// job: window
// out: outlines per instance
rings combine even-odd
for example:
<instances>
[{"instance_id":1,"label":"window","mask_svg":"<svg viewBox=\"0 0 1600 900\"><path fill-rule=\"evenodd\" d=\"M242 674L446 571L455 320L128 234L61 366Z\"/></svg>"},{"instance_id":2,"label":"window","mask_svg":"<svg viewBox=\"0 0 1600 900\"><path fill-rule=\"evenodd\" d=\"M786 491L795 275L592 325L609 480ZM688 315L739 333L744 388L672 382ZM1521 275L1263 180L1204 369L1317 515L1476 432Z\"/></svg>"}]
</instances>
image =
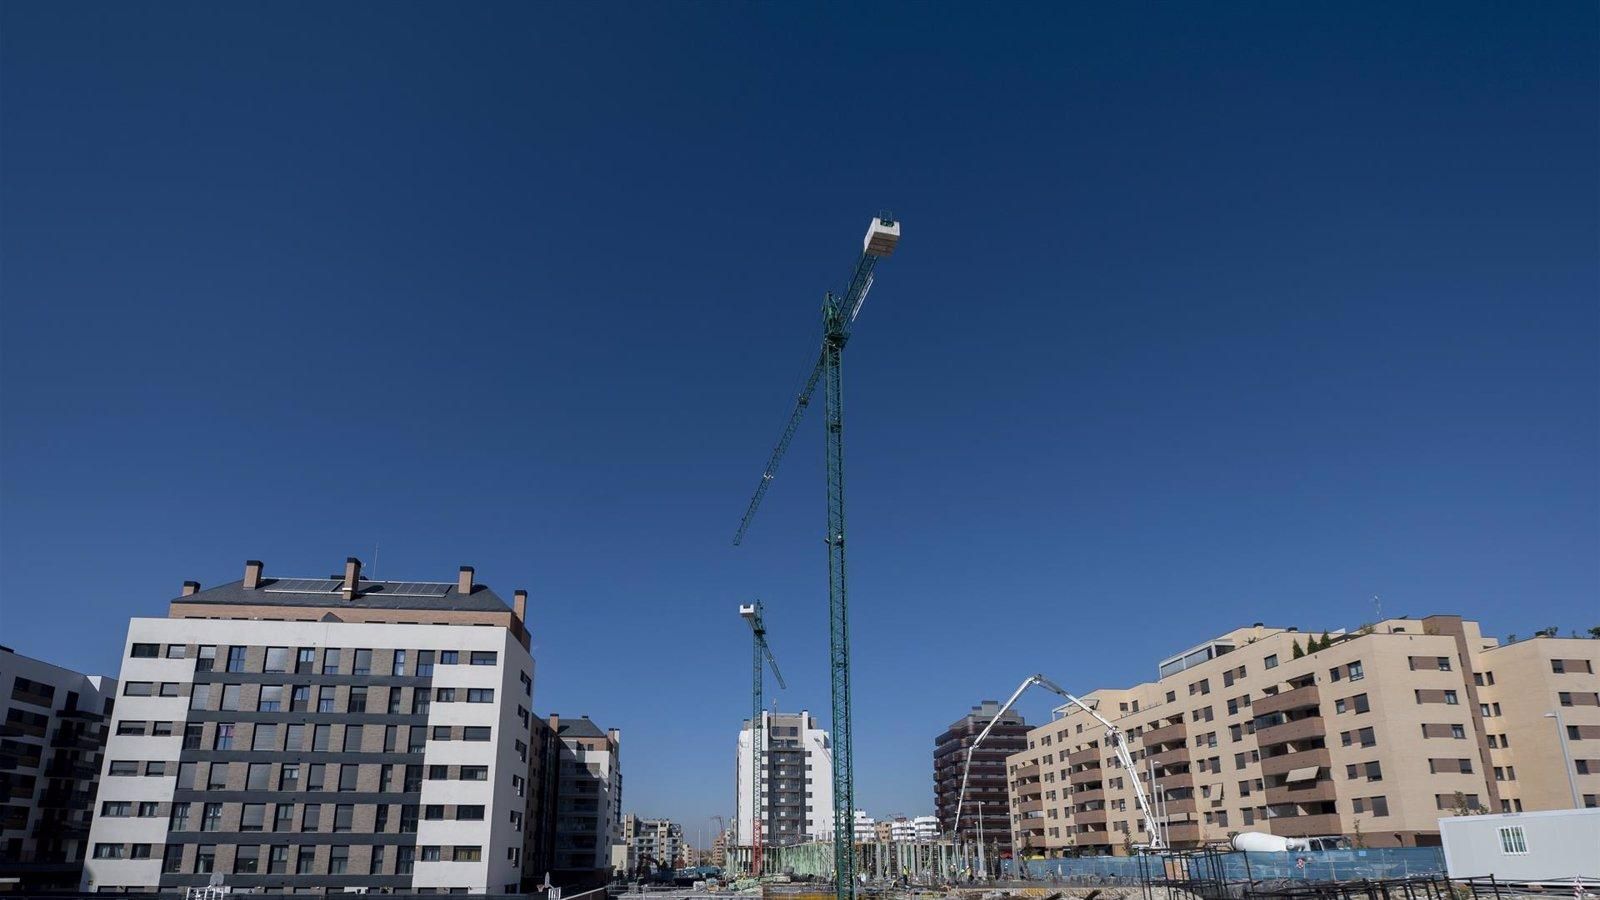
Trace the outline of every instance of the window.
<instances>
[{"instance_id":1,"label":"window","mask_svg":"<svg viewBox=\"0 0 1600 900\"><path fill-rule=\"evenodd\" d=\"M476 862L481 861L482 855L480 846L457 846L453 848L452 861L459 862Z\"/></svg>"},{"instance_id":2,"label":"window","mask_svg":"<svg viewBox=\"0 0 1600 900\"><path fill-rule=\"evenodd\" d=\"M491 728L487 726L467 726L463 728L463 741L478 741L480 742L489 741L491 737Z\"/></svg>"},{"instance_id":3,"label":"window","mask_svg":"<svg viewBox=\"0 0 1600 900\"><path fill-rule=\"evenodd\" d=\"M330 713L336 711L336 688L332 686L324 686L319 689L317 712L322 713Z\"/></svg>"},{"instance_id":4,"label":"window","mask_svg":"<svg viewBox=\"0 0 1600 900\"><path fill-rule=\"evenodd\" d=\"M237 646L231 646L228 651L226 671L232 673L240 673L245 671L245 667L247 647Z\"/></svg>"},{"instance_id":5,"label":"window","mask_svg":"<svg viewBox=\"0 0 1600 900\"><path fill-rule=\"evenodd\" d=\"M202 844L197 846L195 866L195 872L201 874L208 874L213 872L215 868L215 859L216 849L215 845L208 845Z\"/></svg>"},{"instance_id":6,"label":"window","mask_svg":"<svg viewBox=\"0 0 1600 900\"><path fill-rule=\"evenodd\" d=\"M343 874L347 872L349 859L349 846L333 846L330 850L328 874Z\"/></svg>"},{"instance_id":7,"label":"window","mask_svg":"<svg viewBox=\"0 0 1600 900\"><path fill-rule=\"evenodd\" d=\"M297 653L295 667L295 672L299 674L307 674L315 671L315 648L298 648Z\"/></svg>"},{"instance_id":8,"label":"window","mask_svg":"<svg viewBox=\"0 0 1600 900\"><path fill-rule=\"evenodd\" d=\"M447 741L451 739L451 726L434 726L431 731L431 739L438 741Z\"/></svg>"},{"instance_id":9,"label":"window","mask_svg":"<svg viewBox=\"0 0 1600 900\"><path fill-rule=\"evenodd\" d=\"M124 845L120 844L101 843L97 843L94 848L93 857L96 859L120 859L124 858Z\"/></svg>"},{"instance_id":10,"label":"window","mask_svg":"<svg viewBox=\"0 0 1600 900\"><path fill-rule=\"evenodd\" d=\"M461 780L474 781L488 781L488 770L486 766L462 766L460 773Z\"/></svg>"},{"instance_id":11,"label":"window","mask_svg":"<svg viewBox=\"0 0 1600 900\"><path fill-rule=\"evenodd\" d=\"M289 649L285 647L267 647L263 671L267 673L284 673L288 671L289 661Z\"/></svg>"},{"instance_id":12,"label":"window","mask_svg":"<svg viewBox=\"0 0 1600 900\"><path fill-rule=\"evenodd\" d=\"M340 649L336 648L329 648L324 651L324 658L322 668L322 674L338 674L340 658Z\"/></svg>"},{"instance_id":13,"label":"window","mask_svg":"<svg viewBox=\"0 0 1600 900\"><path fill-rule=\"evenodd\" d=\"M131 815L132 806L130 801L118 801L114 802L108 801L101 804L101 816L122 817Z\"/></svg>"},{"instance_id":14,"label":"window","mask_svg":"<svg viewBox=\"0 0 1600 900\"><path fill-rule=\"evenodd\" d=\"M348 725L344 727L342 748L344 752L360 752L363 736L363 726L357 725Z\"/></svg>"},{"instance_id":15,"label":"window","mask_svg":"<svg viewBox=\"0 0 1600 900\"><path fill-rule=\"evenodd\" d=\"M425 689L414 689L412 698L411 715L427 715L430 710L430 703L431 695L429 691Z\"/></svg>"},{"instance_id":16,"label":"window","mask_svg":"<svg viewBox=\"0 0 1600 900\"><path fill-rule=\"evenodd\" d=\"M1451 659L1448 657L1436 657L1436 668L1440 671L1452 671L1452 666Z\"/></svg>"},{"instance_id":17,"label":"window","mask_svg":"<svg viewBox=\"0 0 1600 900\"><path fill-rule=\"evenodd\" d=\"M1553 659L1551 662L1551 669L1554 674L1565 674L1565 669L1564 660L1558 659Z\"/></svg>"},{"instance_id":18,"label":"window","mask_svg":"<svg viewBox=\"0 0 1600 900\"><path fill-rule=\"evenodd\" d=\"M285 726L285 735L284 750L288 752L303 751L305 743L305 725L297 723Z\"/></svg>"},{"instance_id":19,"label":"window","mask_svg":"<svg viewBox=\"0 0 1600 900\"><path fill-rule=\"evenodd\" d=\"M173 682L162 682L159 686L158 694L162 697L174 698L180 696L180 684Z\"/></svg>"},{"instance_id":20,"label":"window","mask_svg":"<svg viewBox=\"0 0 1600 900\"><path fill-rule=\"evenodd\" d=\"M206 786L206 790L226 790L229 767L229 763L213 763L210 767Z\"/></svg>"},{"instance_id":21,"label":"window","mask_svg":"<svg viewBox=\"0 0 1600 900\"><path fill-rule=\"evenodd\" d=\"M1376 817L1386 817L1389 813L1386 796L1378 796L1369 798L1370 813Z\"/></svg>"},{"instance_id":22,"label":"window","mask_svg":"<svg viewBox=\"0 0 1600 900\"><path fill-rule=\"evenodd\" d=\"M372 653L372 649L357 649L354 654L353 670L351 674L360 675L371 675Z\"/></svg>"},{"instance_id":23,"label":"window","mask_svg":"<svg viewBox=\"0 0 1600 900\"><path fill-rule=\"evenodd\" d=\"M1350 663L1347 670L1349 681L1355 681L1360 680L1364 678L1364 670L1362 662L1358 660Z\"/></svg>"},{"instance_id":24,"label":"window","mask_svg":"<svg viewBox=\"0 0 1600 900\"><path fill-rule=\"evenodd\" d=\"M433 821L445 819L444 806L440 804L429 804L424 807L423 819Z\"/></svg>"},{"instance_id":25,"label":"window","mask_svg":"<svg viewBox=\"0 0 1600 900\"><path fill-rule=\"evenodd\" d=\"M434 655L433 651L424 650L418 652L417 666L416 671L416 676L429 676L433 675Z\"/></svg>"},{"instance_id":26,"label":"window","mask_svg":"<svg viewBox=\"0 0 1600 900\"><path fill-rule=\"evenodd\" d=\"M368 688L364 687L351 687L347 707L347 711L351 713L365 713L367 709Z\"/></svg>"},{"instance_id":27,"label":"window","mask_svg":"<svg viewBox=\"0 0 1600 900\"><path fill-rule=\"evenodd\" d=\"M441 858L441 847L434 845L424 845L421 849L421 860L425 862L430 861L439 861Z\"/></svg>"},{"instance_id":28,"label":"window","mask_svg":"<svg viewBox=\"0 0 1600 900\"><path fill-rule=\"evenodd\" d=\"M306 784L306 791L323 791L326 769L325 764L319 763L315 763L307 765Z\"/></svg>"},{"instance_id":29,"label":"window","mask_svg":"<svg viewBox=\"0 0 1600 900\"><path fill-rule=\"evenodd\" d=\"M313 733L312 750L318 752L325 752L330 749L331 729L330 725L319 724L314 726Z\"/></svg>"},{"instance_id":30,"label":"window","mask_svg":"<svg viewBox=\"0 0 1600 900\"><path fill-rule=\"evenodd\" d=\"M172 644L167 646L166 651L166 658L171 659L184 659L186 656L187 646L182 644Z\"/></svg>"},{"instance_id":31,"label":"window","mask_svg":"<svg viewBox=\"0 0 1600 900\"><path fill-rule=\"evenodd\" d=\"M266 763L249 763L247 770L246 789L253 791L262 791L270 789L270 779L271 765ZM258 733L260 729L258 725Z\"/></svg>"},{"instance_id":32,"label":"window","mask_svg":"<svg viewBox=\"0 0 1600 900\"><path fill-rule=\"evenodd\" d=\"M232 750L235 725L231 723L218 723L214 735L212 750Z\"/></svg>"},{"instance_id":33,"label":"window","mask_svg":"<svg viewBox=\"0 0 1600 900\"><path fill-rule=\"evenodd\" d=\"M217 648L213 645L199 645L197 649L196 668L196 672L206 672L214 669Z\"/></svg>"},{"instance_id":34,"label":"window","mask_svg":"<svg viewBox=\"0 0 1600 900\"><path fill-rule=\"evenodd\" d=\"M392 715L397 715L402 714L402 709L401 705L402 693L401 688L397 687L390 687L388 690L387 714Z\"/></svg>"},{"instance_id":35,"label":"window","mask_svg":"<svg viewBox=\"0 0 1600 900\"><path fill-rule=\"evenodd\" d=\"M446 765L429 765L427 776L428 780L445 780L449 778L448 771L449 767Z\"/></svg>"},{"instance_id":36,"label":"window","mask_svg":"<svg viewBox=\"0 0 1600 900\"><path fill-rule=\"evenodd\" d=\"M467 702L472 703L490 703L494 702L494 690L489 688L471 688L467 690Z\"/></svg>"},{"instance_id":37,"label":"window","mask_svg":"<svg viewBox=\"0 0 1600 900\"><path fill-rule=\"evenodd\" d=\"M298 685L291 687L290 704L290 710L301 712L309 711L310 694L310 690L309 686Z\"/></svg>"},{"instance_id":38,"label":"window","mask_svg":"<svg viewBox=\"0 0 1600 900\"><path fill-rule=\"evenodd\" d=\"M451 650L444 650L438 652L438 664L443 665L453 665L459 663L459 651Z\"/></svg>"},{"instance_id":39,"label":"window","mask_svg":"<svg viewBox=\"0 0 1600 900\"><path fill-rule=\"evenodd\" d=\"M283 845L274 845L269 848L268 857L268 874L283 874L287 872L288 856L288 847Z\"/></svg>"},{"instance_id":40,"label":"window","mask_svg":"<svg viewBox=\"0 0 1600 900\"><path fill-rule=\"evenodd\" d=\"M244 803L241 809L241 818L239 830L243 832L257 832L265 830L266 808L265 803Z\"/></svg>"},{"instance_id":41,"label":"window","mask_svg":"<svg viewBox=\"0 0 1600 900\"><path fill-rule=\"evenodd\" d=\"M200 831L217 831L221 829L222 803L204 803Z\"/></svg>"},{"instance_id":42,"label":"window","mask_svg":"<svg viewBox=\"0 0 1600 900\"><path fill-rule=\"evenodd\" d=\"M1444 703L1448 705L1456 705L1459 703L1456 690L1445 690L1443 693L1444 699Z\"/></svg>"},{"instance_id":43,"label":"window","mask_svg":"<svg viewBox=\"0 0 1600 900\"><path fill-rule=\"evenodd\" d=\"M483 820L484 816L485 807L481 805L458 805L456 820L473 821Z\"/></svg>"},{"instance_id":44,"label":"window","mask_svg":"<svg viewBox=\"0 0 1600 900\"><path fill-rule=\"evenodd\" d=\"M295 870L295 874L314 874L314 861L315 847L305 845L298 847Z\"/></svg>"},{"instance_id":45,"label":"window","mask_svg":"<svg viewBox=\"0 0 1600 900\"><path fill-rule=\"evenodd\" d=\"M130 696L147 697L153 695L154 691L154 683L145 681L130 681L124 683L123 696Z\"/></svg>"},{"instance_id":46,"label":"window","mask_svg":"<svg viewBox=\"0 0 1600 900\"><path fill-rule=\"evenodd\" d=\"M143 801L138 803L137 808L137 815L142 818L153 818L159 816L159 811L160 803L153 801Z\"/></svg>"},{"instance_id":47,"label":"window","mask_svg":"<svg viewBox=\"0 0 1600 900\"><path fill-rule=\"evenodd\" d=\"M435 692L435 701L441 703L455 702L456 698L456 692L454 688L437 688Z\"/></svg>"},{"instance_id":48,"label":"window","mask_svg":"<svg viewBox=\"0 0 1600 900\"><path fill-rule=\"evenodd\" d=\"M1509 855L1526 855L1528 851L1523 826L1510 826L1499 828L1500 843L1503 853Z\"/></svg>"},{"instance_id":49,"label":"window","mask_svg":"<svg viewBox=\"0 0 1600 900\"><path fill-rule=\"evenodd\" d=\"M159 721L152 723L151 736L170 736L174 734L174 723L169 721Z\"/></svg>"},{"instance_id":50,"label":"window","mask_svg":"<svg viewBox=\"0 0 1600 900\"><path fill-rule=\"evenodd\" d=\"M1264 667L1268 669L1274 668L1278 666L1278 657L1274 654L1266 657L1264 661Z\"/></svg>"},{"instance_id":51,"label":"window","mask_svg":"<svg viewBox=\"0 0 1600 900\"><path fill-rule=\"evenodd\" d=\"M406 651L402 649L394 651L391 673L398 676L402 676L406 674Z\"/></svg>"},{"instance_id":52,"label":"window","mask_svg":"<svg viewBox=\"0 0 1600 900\"><path fill-rule=\"evenodd\" d=\"M275 808L273 830L277 832L287 832L292 830L293 803L278 803Z\"/></svg>"},{"instance_id":53,"label":"window","mask_svg":"<svg viewBox=\"0 0 1600 900\"><path fill-rule=\"evenodd\" d=\"M353 830L354 805L350 804L338 804L335 808L333 831L338 832L349 832Z\"/></svg>"},{"instance_id":54,"label":"window","mask_svg":"<svg viewBox=\"0 0 1600 900\"><path fill-rule=\"evenodd\" d=\"M193 684L191 690L189 709L202 710L208 709L212 688L211 684Z\"/></svg>"},{"instance_id":55,"label":"window","mask_svg":"<svg viewBox=\"0 0 1600 900\"><path fill-rule=\"evenodd\" d=\"M110 763L108 774L112 776L134 776L138 774L138 765L136 761L129 761L115 760Z\"/></svg>"},{"instance_id":56,"label":"window","mask_svg":"<svg viewBox=\"0 0 1600 900\"><path fill-rule=\"evenodd\" d=\"M260 689L257 705L257 711L281 711L284 687L276 685L263 685Z\"/></svg>"},{"instance_id":57,"label":"window","mask_svg":"<svg viewBox=\"0 0 1600 900\"><path fill-rule=\"evenodd\" d=\"M338 790L344 792L352 792L358 790L359 765L346 763L340 769L338 785Z\"/></svg>"},{"instance_id":58,"label":"window","mask_svg":"<svg viewBox=\"0 0 1600 900\"><path fill-rule=\"evenodd\" d=\"M399 846L396 852L396 869L395 874L413 874L416 848L408 846Z\"/></svg>"},{"instance_id":59,"label":"window","mask_svg":"<svg viewBox=\"0 0 1600 900\"><path fill-rule=\"evenodd\" d=\"M125 735L141 736L146 734L146 723L142 722L123 721L118 723L116 733L118 735Z\"/></svg>"},{"instance_id":60,"label":"window","mask_svg":"<svg viewBox=\"0 0 1600 900\"><path fill-rule=\"evenodd\" d=\"M301 825L301 832L315 832L319 830L320 822L320 804L310 803L303 806Z\"/></svg>"},{"instance_id":61,"label":"window","mask_svg":"<svg viewBox=\"0 0 1600 900\"><path fill-rule=\"evenodd\" d=\"M385 854L385 847L382 845L374 845L372 848L369 863L369 874L375 875L382 874Z\"/></svg>"},{"instance_id":62,"label":"window","mask_svg":"<svg viewBox=\"0 0 1600 900\"><path fill-rule=\"evenodd\" d=\"M1464 739L1465 737L1464 726L1460 724L1452 724L1450 727L1452 738L1459 739Z\"/></svg>"},{"instance_id":63,"label":"window","mask_svg":"<svg viewBox=\"0 0 1600 900\"><path fill-rule=\"evenodd\" d=\"M1378 781L1383 779L1381 766L1379 761L1370 761L1365 764L1365 772L1366 776L1369 781Z\"/></svg>"},{"instance_id":64,"label":"window","mask_svg":"<svg viewBox=\"0 0 1600 900\"><path fill-rule=\"evenodd\" d=\"M161 870L163 874L181 873L183 849L183 844L170 844L165 847Z\"/></svg>"},{"instance_id":65,"label":"window","mask_svg":"<svg viewBox=\"0 0 1600 900\"><path fill-rule=\"evenodd\" d=\"M237 684L223 685L222 695L219 710L226 711L239 711L240 707L242 686Z\"/></svg>"},{"instance_id":66,"label":"window","mask_svg":"<svg viewBox=\"0 0 1600 900\"><path fill-rule=\"evenodd\" d=\"M254 726L252 736L251 751L269 751L277 749L277 724L259 723Z\"/></svg>"},{"instance_id":67,"label":"window","mask_svg":"<svg viewBox=\"0 0 1600 900\"><path fill-rule=\"evenodd\" d=\"M189 817L191 804L187 802L174 802L169 815L169 831L178 832L186 832L189 828Z\"/></svg>"},{"instance_id":68,"label":"window","mask_svg":"<svg viewBox=\"0 0 1600 900\"><path fill-rule=\"evenodd\" d=\"M399 824L399 833L416 834L418 827L419 814L418 806L414 804L403 804L401 810Z\"/></svg>"},{"instance_id":69,"label":"window","mask_svg":"<svg viewBox=\"0 0 1600 900\"><path fill-rule=\"evenodd\" d=\"M481 666L486 665L491 666L497 663L497 651L471 651L469 658L470 665Z\"/></svg>"},{"instance_id":70,"label":"window","mask_svg":"<svg viewBox=\"0 0 1600 900\"><path fill-rule=\"evenodd\" d=\"M151 643L132 643L129 657L136 658L158 658L159 654L159 644Z\"/></svg>"}]
</instances>

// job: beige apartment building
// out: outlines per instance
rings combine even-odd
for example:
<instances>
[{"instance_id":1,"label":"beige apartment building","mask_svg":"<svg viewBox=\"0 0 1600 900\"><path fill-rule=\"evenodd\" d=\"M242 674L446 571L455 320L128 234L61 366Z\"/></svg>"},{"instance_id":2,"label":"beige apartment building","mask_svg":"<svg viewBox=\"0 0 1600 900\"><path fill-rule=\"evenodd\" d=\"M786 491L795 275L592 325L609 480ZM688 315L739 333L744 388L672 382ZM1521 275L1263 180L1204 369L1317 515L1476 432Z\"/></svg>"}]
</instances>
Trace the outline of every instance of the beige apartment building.
<instances>
[{"instance_id":1,"label":"beige apartment building","mask_svg":"<svg viewBox=\"0 0 1600 900\"><path fill-rule=\"evenodd\" d=\"M1437 845L1438 819L1463 809L1516 812L1600 805L1600 639L1538 638L1502 645L1456 615L1419 619L1389 619L1353 632L1333 632L1325 649L1320 635L1258 625L1229 632L1159 663L1157 680L1125 689L1098 690L1082 696L1125 732L1138 775L1122 770L1105 740L1104 728L1077 708L1058 707L1055 720L1028 731L1028 747L1007 759L1014 847L1020 855L1121 854L1148 841L1130 778L1138 777L1151 792L1168 845L1188 848L1250 830L1288 836L1348 835L1368 847ZM1296 656L1314 638L1319 649Z\"/></svg>"}]
</instances>

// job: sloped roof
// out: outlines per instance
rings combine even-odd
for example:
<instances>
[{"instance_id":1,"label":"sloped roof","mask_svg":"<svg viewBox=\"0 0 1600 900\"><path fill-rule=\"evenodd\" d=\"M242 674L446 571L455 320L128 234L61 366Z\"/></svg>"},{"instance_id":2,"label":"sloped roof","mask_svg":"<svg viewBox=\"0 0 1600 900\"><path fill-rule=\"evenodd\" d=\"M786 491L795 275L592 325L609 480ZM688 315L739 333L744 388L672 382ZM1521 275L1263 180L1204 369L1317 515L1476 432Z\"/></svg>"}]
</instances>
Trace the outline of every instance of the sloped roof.
<instances>
[{"instance_id":1,"label":"sloped roof","mask_svg":"<svg viewBox=\"0 0 1600 900\"><path fill-rule=\"evenodd\" d=\"M242 579L202 590L192 595L173 598L173 602L204 605L240 605L374 609L433 610L494 612L509 612L509 607L492 589L476 584L470 594L459 594L455 585L441 586L442 596L408 596L395 593L404 582L360 580L360 591L354 600L344 600L341 593L305 592L287 592L273 587L287 582L334 581L338 579L286 579L263 578L259 589L244 589Z\"/></svg>"}]
</instances>

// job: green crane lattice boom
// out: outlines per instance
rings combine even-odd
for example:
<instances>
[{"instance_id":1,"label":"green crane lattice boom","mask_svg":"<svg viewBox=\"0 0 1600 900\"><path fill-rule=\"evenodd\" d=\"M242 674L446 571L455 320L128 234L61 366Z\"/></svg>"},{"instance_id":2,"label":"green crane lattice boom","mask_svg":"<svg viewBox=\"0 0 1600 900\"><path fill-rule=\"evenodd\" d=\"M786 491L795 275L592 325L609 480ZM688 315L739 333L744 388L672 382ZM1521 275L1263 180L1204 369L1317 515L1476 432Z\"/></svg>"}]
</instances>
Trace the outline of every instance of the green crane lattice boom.
<instances>
[{"instance_id":1,"label":"green crane lattice boom","mask_svg":"<svg viewBox=\"0 0 1600 900\"><path fill-rule=\"evenodd\" d=\"M827 502L827 544L829 573L830 677L832 699L835 887L837 900L853 900L855 889L855 859L853 843L853 755L846 564L843 429L842 354L854 322L871 287L876 263L894 252L900 236L900 225L888 213L872 219L864 239L862 250L844 295L826 294L823 306L823 335L819 356L774 449L736 533L733 544L740 545L795 433L819 381L824 383Z\"/></svg>"},{"instance_id":2,"label":"green crane lattice boom","mask_svg":"<svg viewBox=\"0 0 1600 900\"><path fill-rule=\"evenodd\" d=\"M749 836L752 849L750 875L759 877L762 873L764 820L765 813L763 799L765 769L764 710L764 670L769 664L780 688L786 689L786 685L766 639L766 629L761 601L757 600L753 604L741 605L740 614L751 627L753 643L751 742L751 832Z\"/></svg>"}]
</instances>

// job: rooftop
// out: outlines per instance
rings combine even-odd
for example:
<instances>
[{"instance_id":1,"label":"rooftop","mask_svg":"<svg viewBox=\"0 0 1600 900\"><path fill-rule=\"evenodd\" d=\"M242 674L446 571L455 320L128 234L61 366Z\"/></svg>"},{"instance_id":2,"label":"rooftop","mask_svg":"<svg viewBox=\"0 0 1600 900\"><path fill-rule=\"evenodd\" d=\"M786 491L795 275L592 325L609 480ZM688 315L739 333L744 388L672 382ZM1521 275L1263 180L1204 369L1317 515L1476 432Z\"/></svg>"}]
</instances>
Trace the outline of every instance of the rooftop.
<instances>
[{"instance_id":1,"label":"rooftop","mask_svg":"<svg viewBox=\"0 0 1600 900\"><path fill-rule=\"evenodd\" d=\"M272 578L263 577L257 588L245 588L243 579L174 598L174 602L198 604L304 607L320 607L504 612L509 608L493 590L481 585L472 585L469 593L462 593L456 584L440 583L356 580L357 590L354 599L344 600L342 592L342 579Z\"/></svg>"}]
</instances>

